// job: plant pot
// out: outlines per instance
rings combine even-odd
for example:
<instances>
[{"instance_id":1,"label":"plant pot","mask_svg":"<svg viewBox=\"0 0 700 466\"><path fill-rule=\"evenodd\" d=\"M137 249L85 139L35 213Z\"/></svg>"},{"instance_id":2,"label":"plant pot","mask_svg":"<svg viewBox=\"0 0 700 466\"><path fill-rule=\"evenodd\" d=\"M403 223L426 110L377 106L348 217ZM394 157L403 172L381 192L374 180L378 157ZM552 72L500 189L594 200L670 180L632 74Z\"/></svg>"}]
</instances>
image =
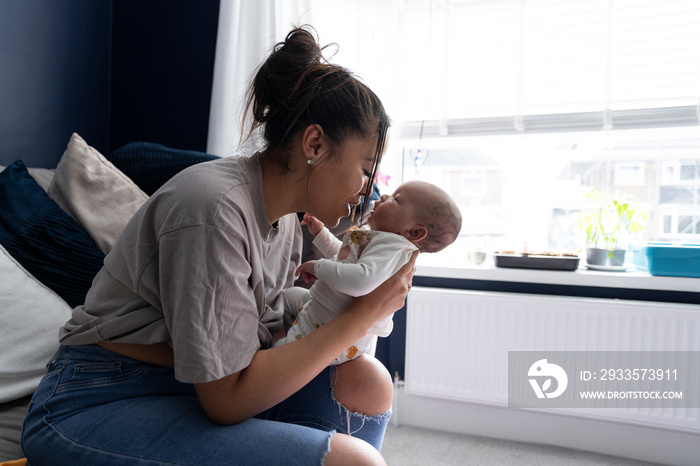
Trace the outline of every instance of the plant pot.
<instances>
[{"instance_id":1,"label":"plant pot","mask_svg":"<svg viewBox=\"0 0 700 466\"><path fill-rule=\"evenodd\" d=\"M607 266L624 266L626 249L617 249L611 250L600 248L586 248L587 258L587 263L592 265Z\"/></svg>"},{"instance_id":2,"label":"plant pot","mask_svg":"<svg viewBox=\"0 0 700 466\"><path fill-rule=\"evenodd\" d=\"M616 249L609 252L608 257L608 265L613 266L623 266L625 261L625 257L626 249Z\"/></svg>"},{"instance_id":3,"label":"plant pot","mask_svg":"<svg viewBox=\"0 0 700 466\"><path fill-rule=\"evenodd\" d=\"M608 260L609 256L609 250L601 248L586 248L587 259L587 263L593 265L598 265L603 266L607 265Z\"/></svg>"}]
</instances>

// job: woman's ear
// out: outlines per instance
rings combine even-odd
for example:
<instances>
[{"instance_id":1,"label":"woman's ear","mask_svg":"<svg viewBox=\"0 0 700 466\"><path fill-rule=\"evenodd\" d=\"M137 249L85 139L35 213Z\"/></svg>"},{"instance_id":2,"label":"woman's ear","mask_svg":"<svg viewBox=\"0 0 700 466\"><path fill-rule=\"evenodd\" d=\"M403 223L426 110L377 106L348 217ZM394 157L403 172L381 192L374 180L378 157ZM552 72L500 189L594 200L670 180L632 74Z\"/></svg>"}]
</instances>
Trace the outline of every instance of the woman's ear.
<instances>
[{"instance_id":1,"label":"woman's ear","mask_svg":"<svg viewBox=\"0 0 700 466\"><path fill-rule=\"evenodd\" d=\"M322 128L317 124L312 124L305 129L302 135L302 149L305 157L310 165L312 165L319 161L319 158L328 151L329 146Z\"/></svg>"}]
</instances>

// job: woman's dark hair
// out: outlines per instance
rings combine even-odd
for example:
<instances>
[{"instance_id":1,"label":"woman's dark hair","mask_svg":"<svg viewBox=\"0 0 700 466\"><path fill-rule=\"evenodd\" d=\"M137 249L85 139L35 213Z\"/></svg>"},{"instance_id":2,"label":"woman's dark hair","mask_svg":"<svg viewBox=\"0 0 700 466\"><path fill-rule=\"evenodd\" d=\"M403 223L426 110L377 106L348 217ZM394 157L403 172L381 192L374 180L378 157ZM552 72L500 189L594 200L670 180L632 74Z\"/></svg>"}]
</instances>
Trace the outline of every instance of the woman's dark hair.
<instances>
[{"instance_id":1,"label":"woman's dark hair","mask_svg":"<svg viewBox=\"0 0 700 466\"><path fill-rule=\"evenodd\" d=\"M294 28L283 41L275 45L271 54L258 70L249 86L245 116L252 118L248 136L261 127L266 148L281 154L281 158L276 161L282 169L288 170L288 156L284 156L287 145L296 134L313 124L319 125L332 146L340 145L350 137L364 138L377 134L377 145L372 170L365 199L369 199L378 164L384 151L386 136L390 121L380 100L374 92L347 69L330 63L324 58L323 52L328 46L320 47L309 26Z\"/></svg>"}]
</instances>

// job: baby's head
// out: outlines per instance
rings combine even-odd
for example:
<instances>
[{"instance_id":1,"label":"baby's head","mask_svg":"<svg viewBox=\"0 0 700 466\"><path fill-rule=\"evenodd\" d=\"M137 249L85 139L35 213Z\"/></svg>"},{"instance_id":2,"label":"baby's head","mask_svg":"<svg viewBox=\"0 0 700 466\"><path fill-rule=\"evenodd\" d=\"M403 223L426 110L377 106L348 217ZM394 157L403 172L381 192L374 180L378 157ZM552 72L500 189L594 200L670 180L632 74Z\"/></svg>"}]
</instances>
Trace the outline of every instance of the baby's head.
<instances>
[{"instance_id":1,"label":"baby's head","mask_svg":"<svg viewBox=\"0 0 700 466\"><path fill-rule=\"evenodd\" d=\"M396 233L404 236L416 245L421 252L438 252L454 242L461 230L462 218L459 208L446 192L433 184L419 181L411 181L401 184L392 195L383 195L374 205L368 224L371 229Z\"/></svg>"}]
</instances>

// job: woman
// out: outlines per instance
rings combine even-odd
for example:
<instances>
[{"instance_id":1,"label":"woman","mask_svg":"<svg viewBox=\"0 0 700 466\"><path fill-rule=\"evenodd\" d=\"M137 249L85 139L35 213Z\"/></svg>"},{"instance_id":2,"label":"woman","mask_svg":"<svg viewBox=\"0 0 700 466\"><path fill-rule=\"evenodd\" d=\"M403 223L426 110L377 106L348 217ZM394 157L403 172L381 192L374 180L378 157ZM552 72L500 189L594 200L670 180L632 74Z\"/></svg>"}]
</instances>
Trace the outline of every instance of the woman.
<instances>
[{"instance_id":1,"label":"woman","mask_svg":"<svg viewBox=\"0 0 700 466\"><path fill-rule=\"evenodd\" d=\"M228 158L200 164L178 174L153 195L129 223L95 279L83 306L78 306L60 333L61 346L34 396L24 426L22 445L30 464L340 464L383 464L379 450L391 407L392 389L389 372L373 358L364 357L332 369L327 365L374 324L402 306L413 275L415 258L373 293L354 300L342 314L303 340L277 348L269 348L282 325L282 290L291 286L301 251L301 231L295 212L308 211L328 225L335 225L369 194L384 146L389 121L377 96L345 69L327 63L314 37L306 29L294 29L261 66L249 90L250 134L260 127L266 144L265 151L241 158Z\"/></svg>"}]
</instances>

